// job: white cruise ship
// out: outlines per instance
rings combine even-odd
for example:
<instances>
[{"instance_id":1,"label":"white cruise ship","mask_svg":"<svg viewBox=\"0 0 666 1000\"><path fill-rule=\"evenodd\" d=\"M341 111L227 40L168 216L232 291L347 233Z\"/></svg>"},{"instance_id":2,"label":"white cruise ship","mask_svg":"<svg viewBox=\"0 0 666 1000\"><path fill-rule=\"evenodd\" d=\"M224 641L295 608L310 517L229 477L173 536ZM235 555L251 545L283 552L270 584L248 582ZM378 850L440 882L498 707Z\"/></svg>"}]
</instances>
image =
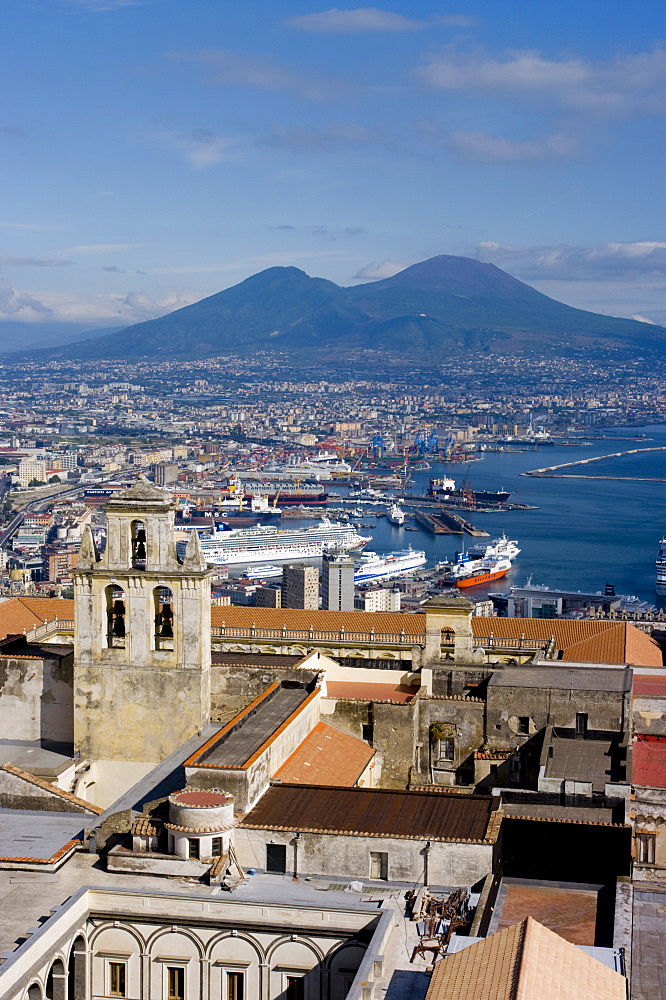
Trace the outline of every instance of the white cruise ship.
<instances>
[{"instance_id":1,"label":"white cruise ship","mask_svg":"<svg viewBox=\"0 0 666 1000\"><path fill-rule=\"evenodd\" d=\"M666 595L666 535L661 540L656 562L656 593L659 595Z\"/></svg>"},{"instance_id":2,"label":"white cruise ship","mask_svg":"<svg viewBox=\"0 0 666 1000\"><path fill-rule=\"evenodd\" d=\"M354 582L358 584L388 579L409 574L423 566L426 562L426 553L421 550L415 550L410 547L403 550L397 550L384 555L379 555L373 552L364 553L356 567Z\"/></svg>"},{"instance_id":3,"label":"white cruise ship","mask_svg":"<svg viewBox=\"0 0 666 1000\"><path fill-rule=\"evenodd\" d=\"M255 527L217 531L212 535L201 537L201 547L207 562L217 565L249 564L255 562L265 563L321 557L324 551L337 550L345 552L362 548L371 538L359 534L354 526L330 521L327 517L318 524L304 529L281 530L273 526L259 525ZM183 557L187 543L183 541L177 543L179 555Z\"/></svg>"},{"instance_id":4,"label":"white cruise ship","mask_svg":"<svg viewBox=\"0 0 666 1000\"><path fill-rule=\"evenodd\" d=\"M394 503L390 508L387 514L387 519L389 523L395 526L403 526L405 521L405 512L398 506L400 505Z\"/></svg>"}]
</instances>

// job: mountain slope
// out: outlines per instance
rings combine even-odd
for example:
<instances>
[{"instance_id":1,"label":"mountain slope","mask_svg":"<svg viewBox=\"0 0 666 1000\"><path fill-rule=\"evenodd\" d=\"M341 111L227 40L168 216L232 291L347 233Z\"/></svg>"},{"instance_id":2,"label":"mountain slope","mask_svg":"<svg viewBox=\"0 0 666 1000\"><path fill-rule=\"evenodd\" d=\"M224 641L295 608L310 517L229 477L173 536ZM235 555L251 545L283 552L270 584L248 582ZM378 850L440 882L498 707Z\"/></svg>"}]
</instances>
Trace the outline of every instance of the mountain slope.
<instances>
[{"instance_id":1,"label":"mountain slope","mask_svg":"<svg viewBox=\"0 0 666 1000\"><path fill-rule=\"evenodd\" d=\"M431 358L461 349L492 351L545 350L565 352L572 347L631 350L637 346L655 346L666 343L665 328L591 313L557 302L491 264L471 259L442 255L417 264L387 279L345 289L326 279L313 278L294 267L274 267L254 275L239 284L161 318L136 325L114 335L51 352L53 356L81 359L122 358L149 356L168 358L244 354L265 350L283 352L306 358L307 353L351 356L360 350Z\"/></svg>"}]
</instances>

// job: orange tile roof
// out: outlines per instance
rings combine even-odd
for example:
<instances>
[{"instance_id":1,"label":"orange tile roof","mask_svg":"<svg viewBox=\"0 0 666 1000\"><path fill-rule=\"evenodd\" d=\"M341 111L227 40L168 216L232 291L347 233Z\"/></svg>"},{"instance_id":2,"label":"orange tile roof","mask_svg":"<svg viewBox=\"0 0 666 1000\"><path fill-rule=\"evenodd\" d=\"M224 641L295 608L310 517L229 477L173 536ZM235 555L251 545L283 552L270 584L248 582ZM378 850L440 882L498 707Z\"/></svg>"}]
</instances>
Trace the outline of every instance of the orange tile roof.
<instances>
[{"instance_id":1,"label":"orange tile roof","mask_svg":"<svg viewBox=\"0 0 666 1000\"><path fill-rule=\"evenodd\" d=\"M418 687L414 686L387 684L389 683L372 683L337 681L327 681L326 688L327 696L333 698L369 701L387 701L405 703L410 702L418 692Z\"/></svg>"},{"instance_id":2,"label":"orange tile roof","mask_svg":"<svg viewBox=\"0 0 666 1000\"><path fill-rule=\"evenodd\" d=\"M74 616L74 601L70 599L31 597L15 597L0 603L0 640L11 634L23 634L24 630L29 631L47 621L51 621L57 618L61 620L72 620Z\"/></svg>"},{"instance_id":3,"label":"orange tile roof","mask_svg":"<svg viewBox=\"0 0 666 1000\"><path fill-rule=\"evenodd\" d=\"M629 622L597 620L533 619L472 617L472 630L475 637L486 638L492 633L496 639L518 639L522 636L539 644L548 642L553 635L556 645L562 652L562 658L582 662L630 663L642 666L663 666L663 660L659 644ZM403 630L409 634L422 635L425 631L425 614L323 611L295 609L269 609L238 606L212 607L212 625L247 628L254 624L260 628L306 630L337 632L341 631L366 633L373 629L378 633L398 634Z\"/></svg>"},{"instance_id":4,"label":"orange tile roof","mask_svg":"<svg viewBox=\"0 0 666 1000\"><path fill-rule=\"evenodd\" d=\"M358 738L337 729L324 722L320 721L275 774L274 778L286 783L301 783L332 786L346 786L353 787L376 753L368 744Z\"/></svg>"},{"instance_id":5,"label":"orange tile roof","mask_svg":"<svg viewBox=\"0 0 666 1000\"><path fill-rule=\"evenodd\" d=\"M539 1000L626 1000L626 978L607 967L532 918L528 917L524 920L443 959L435 965L425 1000Z\"/></svg>"}]
</instances>

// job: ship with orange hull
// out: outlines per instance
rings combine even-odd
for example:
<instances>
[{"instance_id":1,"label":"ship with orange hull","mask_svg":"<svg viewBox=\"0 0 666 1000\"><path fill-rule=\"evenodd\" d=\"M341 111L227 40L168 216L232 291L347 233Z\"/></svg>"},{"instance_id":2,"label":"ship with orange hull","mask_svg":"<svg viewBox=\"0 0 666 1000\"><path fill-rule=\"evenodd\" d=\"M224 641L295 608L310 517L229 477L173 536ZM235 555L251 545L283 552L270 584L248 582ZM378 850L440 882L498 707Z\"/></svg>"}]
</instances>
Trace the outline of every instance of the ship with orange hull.
<instances>
[{"instance_id":1,"label":"ship with orange hull","mask_svg":"<svg viewBox=\"0 0 666 1000\"><path fill-rule=\"evenodd\" d=\"M486 571L467 577L456 580L455 585L459 588L466 588L480 586L504 577L508 572L510 568L510 563L507 567L493 571Z\"/></svg>"}]
</instances>

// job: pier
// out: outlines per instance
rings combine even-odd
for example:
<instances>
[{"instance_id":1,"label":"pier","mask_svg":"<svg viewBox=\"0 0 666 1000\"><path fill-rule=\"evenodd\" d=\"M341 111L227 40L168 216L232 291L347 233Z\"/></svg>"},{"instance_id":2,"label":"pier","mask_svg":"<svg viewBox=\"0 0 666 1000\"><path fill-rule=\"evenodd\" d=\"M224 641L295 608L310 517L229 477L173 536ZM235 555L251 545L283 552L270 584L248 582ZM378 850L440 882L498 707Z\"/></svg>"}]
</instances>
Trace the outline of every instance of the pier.
<instances>
[{"instance_id":1,"label":"pier","mask_svg":"<svg viewBox=\"0 0 666 1000\"><path fill-rule=\"evenodd\" d=\"M568 469L578 466L584 466L595 462L622 457L629 455L652 452L666 451L665 445L660 447L638 448L580 460L523 472L520 475L534 477L555 478L601 479L605 480L628 481L666 482L666 478L660 477L620 476L606 475L600 476L572 473L564 473L558 470Z\"/></svg>"},{"instance_id":2,"label":"pier","mask_svg":"<svg viewBox=\"0 0 666 1000\"><path fill-rule=\"evenodd\" d=\"M475 537L489 537L489 532L476 527L458 515L439 507L437 513L429 513L416 509L415 514L415 521L433 534L461 534L465 532Z\"/></svg>"}]
</instances>

